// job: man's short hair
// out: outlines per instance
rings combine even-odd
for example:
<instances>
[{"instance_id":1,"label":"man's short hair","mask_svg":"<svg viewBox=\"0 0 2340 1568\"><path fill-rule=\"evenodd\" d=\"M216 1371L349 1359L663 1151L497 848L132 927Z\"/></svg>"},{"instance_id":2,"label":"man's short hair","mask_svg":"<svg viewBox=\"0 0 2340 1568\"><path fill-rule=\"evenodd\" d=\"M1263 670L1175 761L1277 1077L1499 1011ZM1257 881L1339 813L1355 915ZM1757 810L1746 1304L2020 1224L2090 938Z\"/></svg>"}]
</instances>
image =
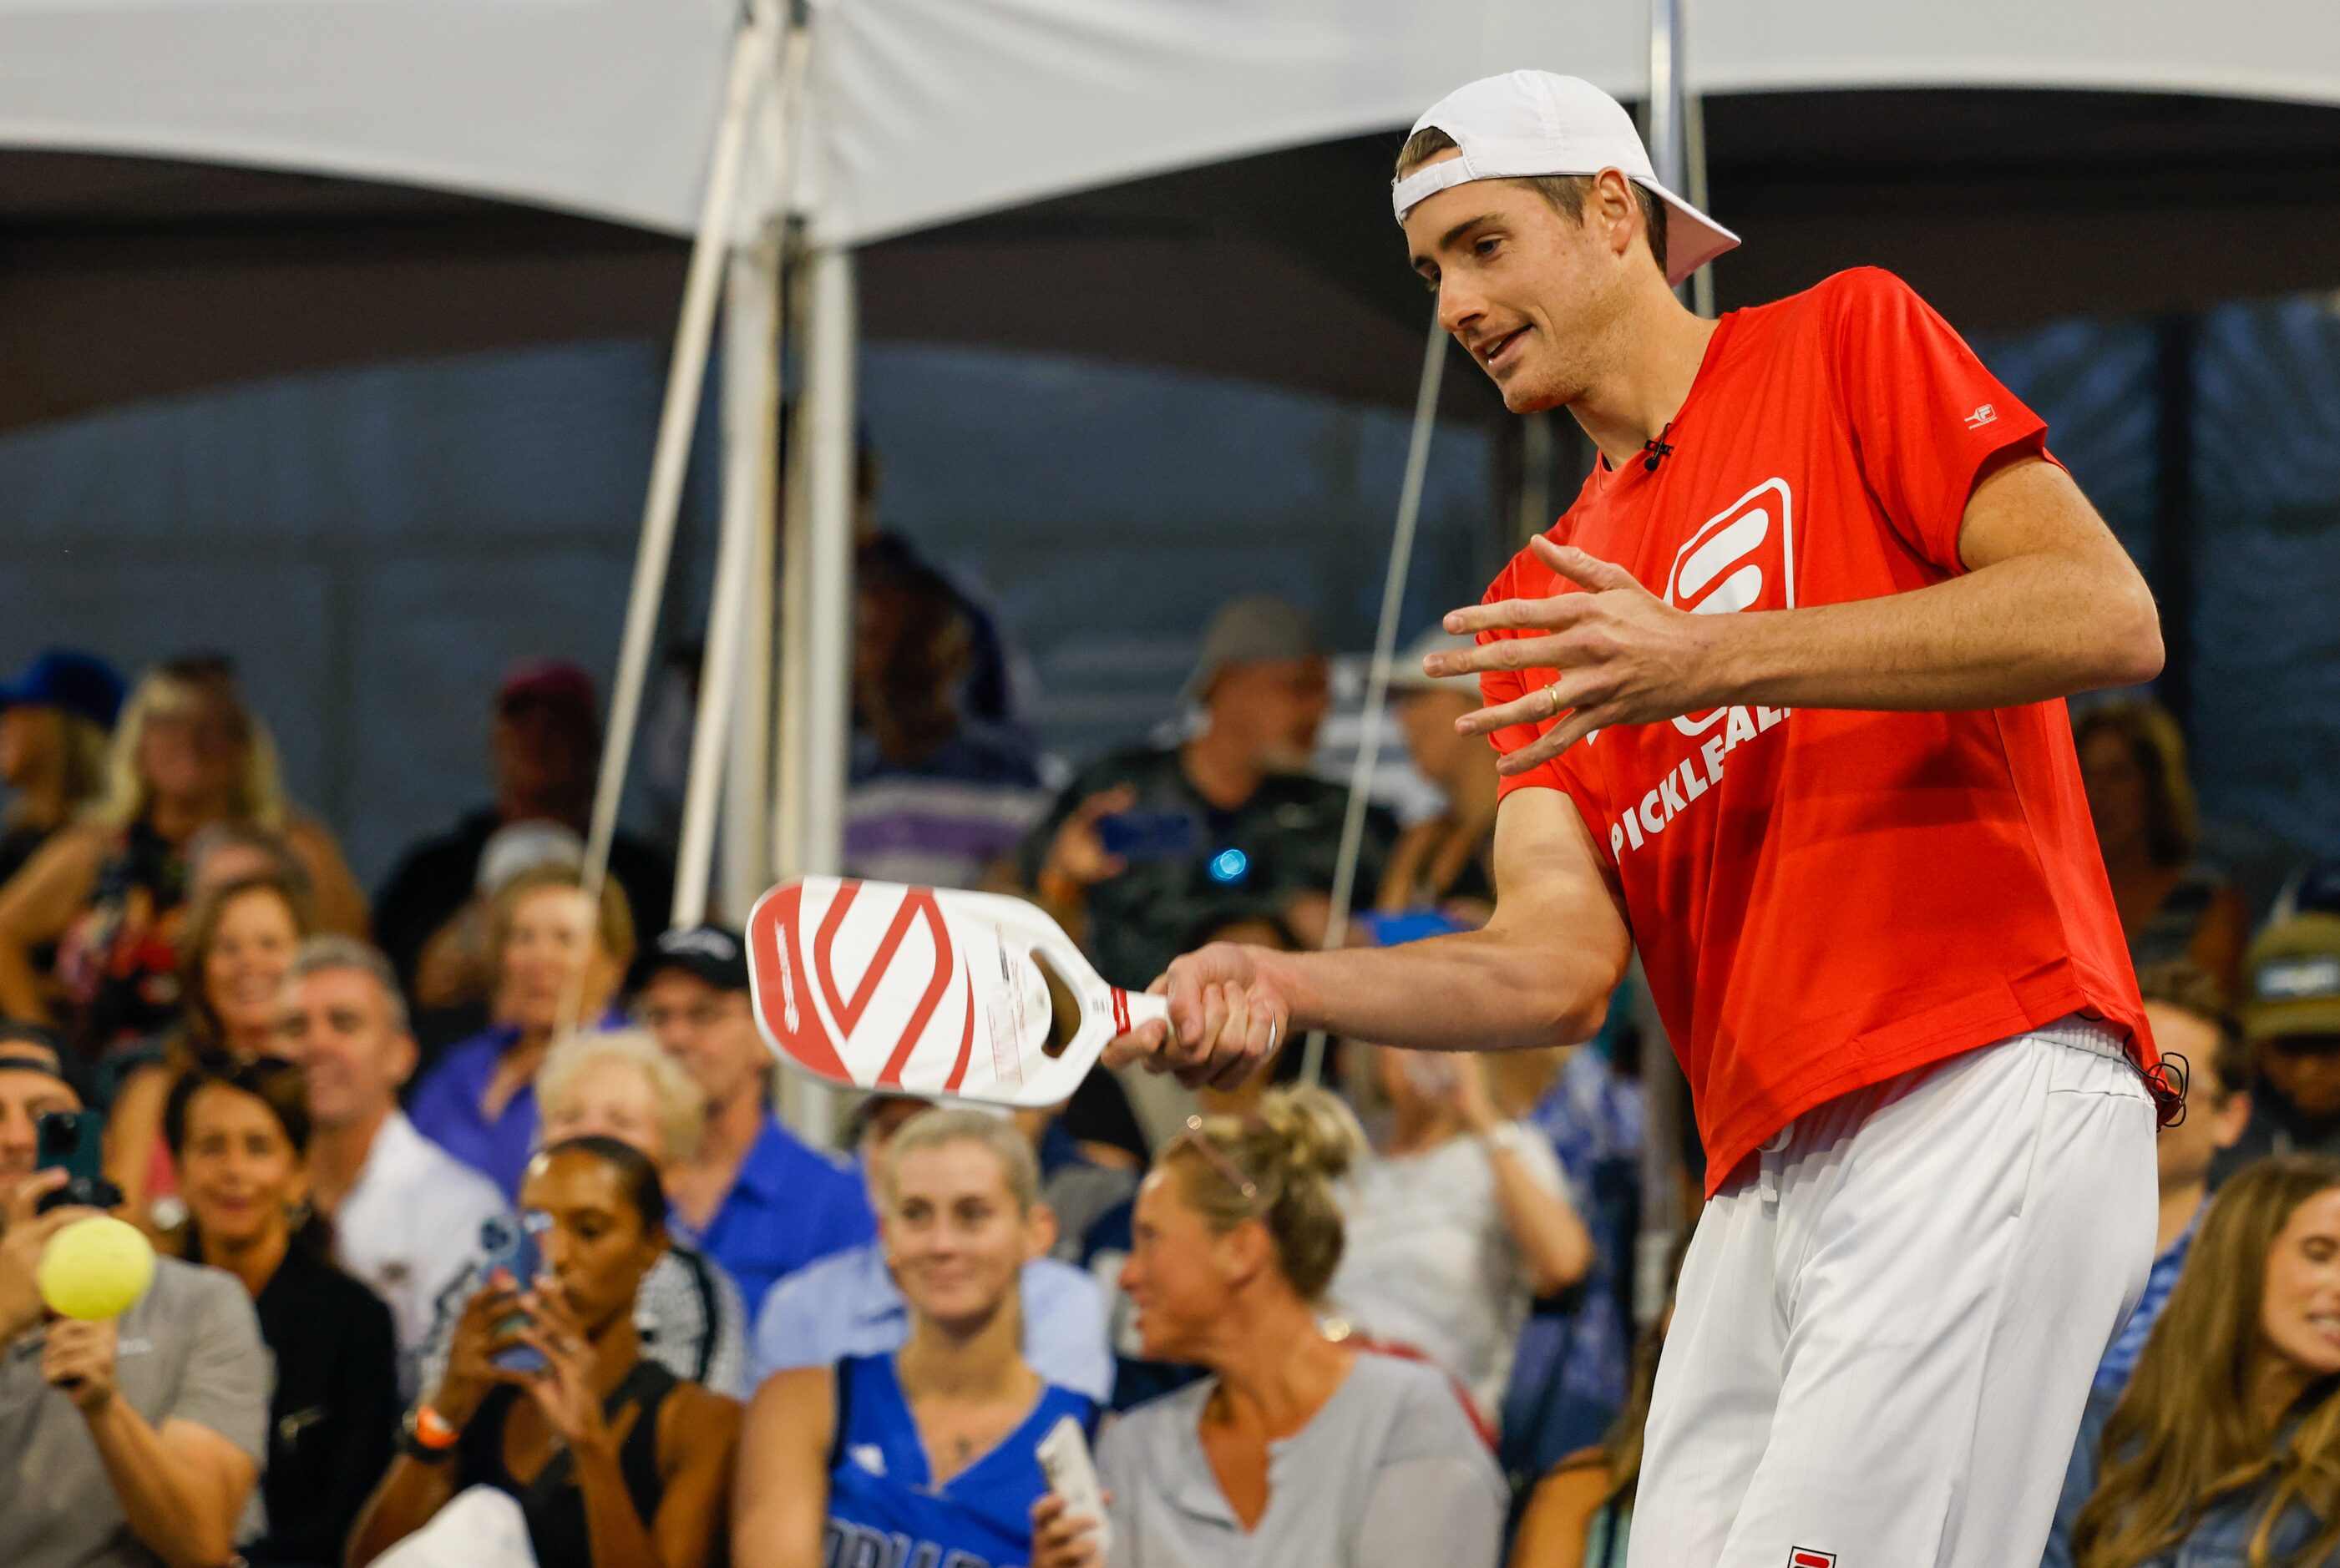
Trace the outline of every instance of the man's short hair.
<instances>
[{"instance_id":1,"label":"man's short hair","mask_svg":"<svg viewBox=\"0 0 2340 1568\"><path fill-rule=\"evenodd\" d=\"M1585 201L1592 187L1592 175L1527 175L1508 181L1534 188L1558 212L1581 226ZM1649 248L1661 275L1667 272L1668 211L1663 202L1638 181L1627 180L1642 214ZM1427 126L1411 135L1398 155L1395 176L1402 180L1442 153L1457 149L1457 143L1446 132L1435 126Z\"/></svg>"},{"instance_id":2,"label":"man's short hair","mask_svg":"<svg viewBox=\"0 0 2340 1568\"><path fill-rule=\"evenodd\" d=\"M2239 1022L2226 1005L2224 991L2207 972L2192 962L2183 961L2145 965L2137 972L2142 1001L2186 1012L2213 1026L2218 1036L2210 1063L2189 1064L2196 1076L2206 1068L2219 1103L2249 1088L2251 1077L2249 1054Z\"/></svg>"},{"instance_id":3,"label":"man's short hair","mask_svg":"<svg viewBox=\"0 0 2340 1568\"><path fill-rule=\"evenodd\" d=\"M411 1036L409 1011L392 963L377 948L348 935L330 934L309 938L302 943L287 973L287 986L314 973L337 971L356 971L372 978L381 994L387 1019L393 1032Z\"/></svg>"}]
</instances>

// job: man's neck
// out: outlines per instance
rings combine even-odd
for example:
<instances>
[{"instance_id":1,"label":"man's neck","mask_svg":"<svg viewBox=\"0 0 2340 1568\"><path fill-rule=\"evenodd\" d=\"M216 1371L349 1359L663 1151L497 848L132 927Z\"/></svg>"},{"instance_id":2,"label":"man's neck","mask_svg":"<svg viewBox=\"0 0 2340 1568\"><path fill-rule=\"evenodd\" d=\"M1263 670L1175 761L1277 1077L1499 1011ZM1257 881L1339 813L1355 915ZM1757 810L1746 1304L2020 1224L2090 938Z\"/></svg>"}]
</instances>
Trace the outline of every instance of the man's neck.
<instances>
[{"instance_id":1,"label":"man's neck","mask_svg":"<svg viewBox=\"0 0 2340 1568\"><path fill-rule=\"evenodd\" d=\"M341 1125L319 1125L308 1153L312 1202L321 1212L332 1218L362 1173L377 1134L387 1122L394 1108L385 1103L365 1117Z\"/></svg>"},{"instance_id":2,"label":"man's neck","mask_svg":"<svg viewBox=\"0 0 2340 1568\"><path fill-rule=\"evenodd\" d=\"M1210 804L1228 811L1243 805L1258 790L1265 776L1248 749L1215 725L1191 739L1181 751L1181 763L1187 778Z\"/></svg>"},{"instance_id":3,"label":"man's neck","mask_svg":"<svg viewBox=\"0 0 2340 1568\"><path fill-rule=\"evenodd\" d=\"M2206 1190L2206 1180L2196 1180L2163 1189L2160 1194L2156 1257L2165 1255L2193 1222L2202 1205Z\"/></svg>"},{"instance_id":4,"label":"man's neck","mask_svg":"<svg viewBox=\"0 0 2340 1568\"><path fill-rule=\"evenodd\" d=\"M762 1133L766 1115L760 1096L752 1086L717 1108L710 1109L699 1143L690 1163L701 1166L719 1166L736 1169Z\"/></svg>"},{"instance_id":5,"label":"man's neck","mask_svg":"<svg viewBox=\"0 0 2340 1568\"><path fill-rule=\"evenodd\" d=\"M1685 404L1718 323L1691 314L1669 292L1636 296L1632 307L1621 315L1611 333L1607 371L1568 407L1613 468L1641 456L1651 441L1660 439Z\"/></svg>"}]
</instances>

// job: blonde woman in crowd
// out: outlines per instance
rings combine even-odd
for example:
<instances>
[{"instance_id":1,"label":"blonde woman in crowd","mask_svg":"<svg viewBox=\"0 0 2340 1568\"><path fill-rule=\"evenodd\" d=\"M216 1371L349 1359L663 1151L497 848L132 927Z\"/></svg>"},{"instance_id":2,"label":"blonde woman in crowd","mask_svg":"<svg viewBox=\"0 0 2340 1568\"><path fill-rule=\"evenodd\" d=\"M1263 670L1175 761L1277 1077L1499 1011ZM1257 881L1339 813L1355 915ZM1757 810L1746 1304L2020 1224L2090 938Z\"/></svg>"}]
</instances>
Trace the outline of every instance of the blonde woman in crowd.
<instances>
[{"instance_id":1,"label":"blonde woman in crowd","mask_svg":"<svg viewBox=\"0 0 2340 1568\"><path fill-rule=\"evenodd\" d=\"M663 1177L679 1159L696 1147L704 1125L704 1098L697 1084L646 1031L625 1029L565 1036L545 1057L535 1084L545 1146L582 1136L610 1137L640 1151ZM633 1315L643 1353L679 1376L734 1398L745 1394L748 1319L739 1287L713 1260L668 1230L660 1256L644 1276ZM441 1294L434 1325L419 1353L420 1386L429 1387L443 1371L458 1318L486 1271L479 1259Z\"/></svg>"},{"instance_id":2,"label":"blonde woman in crowd","mask_svg":"<svg viewBox=\"0 0 2340 1568\"><path fill-rule=\"evenodd\" d=\"M1082 1394L1048 1383L1023 1356L1021 1277L1055 1239L1030 1144L1010 1120L971 1109L923 1110L888 1139L875 1173L883 1246L909 1311L909 1336L898 1350L775 1372L755 1395L743 1435L733 1553L740 1568L809 1568L879 1563L1004 1568L1026 1563L1031 1549L1030 1511L1046 1486L1036 1448L1066 1417L1089 1429L1096 1407Z\"/></svg>"},{"instance_id":3,"label":"blonde woman in crowd","mask_svg":"<svg viewBox=\"0 0 2340 1568\"><path fill-rule=\"evenodd\" d=\"M181 1001L175 940L184 904L184 850L195 833L216 821L245 822L283 835L309 877L321 929L362 935L366 926L365 901L326 829L291 810L280 783L275 748L261 721L244 705L223 659L176 660L147 673L124 705L108 754L104 792L77 821L54 834L0 892L0 1011L21 1019L60 1021L86 1055L154 1033L174 1022ZM54 982L39 958L53 944L57 952Z\"/></svg>"},{"instance_id":4,"label":"blonde woman in crowd","mask_svg":"<svg viewBox=\"0 0 2340 1568\"><path fill-rule=\"evenodd\" d=\"M2148 1336L2127 1390L2107 1422L2100 1450L2100 1481L2073 1529L2071 1560L2081 1568L2311 1568L2340 1557L2340 1159L2297 1152L2268 1158L2231 1178L2210 1206L2166 1307Z\"/></svg>"},{"instance_id":5,"label":"blonde woman in crowd","mask_svg":"<svg viewBox=\"0 0 2340 1568\"><path fill-rule=\"evenodd\" d=\"M1321 1089L1271 1091L1254 1116L1201 1118L1161 1155L1137 1197L1133 1251L1122 1273L1147 1357L1203 1366L1208 1376L1131 1411L1106 1431L1096 1454L1111 1527L1110 1553L1100 1550L1092 1521L1071 1515L1054 1494L1036 1504L1032 1568L1198 1568L1236 1562L1332 1568L1487 1568L1498 1559L1506 1497L1500 1472L1445 1376L1433 1367L1334 1341L1320 1328L1314 1307L1342 1259L1344 1227L1334 1185L1359 1150L1361 1137L1346 1108Z\"/></svg>"}]
</instances>

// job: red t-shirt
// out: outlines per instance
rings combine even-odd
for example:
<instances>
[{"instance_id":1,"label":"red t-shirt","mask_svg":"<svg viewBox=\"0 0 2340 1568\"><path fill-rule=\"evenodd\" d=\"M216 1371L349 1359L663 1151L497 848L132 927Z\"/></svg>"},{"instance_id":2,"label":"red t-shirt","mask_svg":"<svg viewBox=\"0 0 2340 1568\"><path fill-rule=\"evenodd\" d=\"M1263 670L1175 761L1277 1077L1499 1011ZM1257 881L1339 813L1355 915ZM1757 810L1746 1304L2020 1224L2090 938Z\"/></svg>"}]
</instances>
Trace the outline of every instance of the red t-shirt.
<instances>
[{"instance_id":1,"label":"red t-shirt","mask_svg":"<svg viewBox=\"0 0 2340 1568\"><path fill-rule=\"evenodd\" d=\"M1841 1094L2078 1011L2102 1016L2153 1060L2133 971L2091 826L2064 703L2054 701L1990 712L1889 713L1736 707L1602 731L1502 787L1562 788L1575 803L1621 894L1655 1001L1686 1072L1709 1161L1710 1196L1760 1143L1801 1112ZM1548 537L1627 568L1654 595L1701 614L1812 606L1915 590L1962 572L1957 537L1977 472L1994 453L2044 450L2045 424L1995 380L1947 323L1890 273L1864 268L1836 275L1803 294L1721 318L1658 468L1599 467ZM1572 587L1524 550L1494 580L1486 599L1546 597ZM1485 674L1486 700L1506 702L1553 678L1549 670ZM1545 725L1498 732L1498 749L1515 751Z\"/></svg>"}]
</instances>

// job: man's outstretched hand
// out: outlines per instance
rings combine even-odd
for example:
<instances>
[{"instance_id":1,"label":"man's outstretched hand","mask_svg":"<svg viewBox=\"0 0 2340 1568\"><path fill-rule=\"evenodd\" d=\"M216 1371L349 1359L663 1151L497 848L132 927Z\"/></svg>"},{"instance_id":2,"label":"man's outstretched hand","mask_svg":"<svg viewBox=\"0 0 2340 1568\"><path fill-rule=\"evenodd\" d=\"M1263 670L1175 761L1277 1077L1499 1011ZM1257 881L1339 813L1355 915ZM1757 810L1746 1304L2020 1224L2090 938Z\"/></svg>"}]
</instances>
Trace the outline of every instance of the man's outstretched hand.
<instances>
[{"instance_id":1,"label":"man's outstretched hand","mask_svg":"<svg viewBox=\"0 0 2340 1568\"><path fill-rule=\"evenodd\" d=\"M1147 989L1169 999L1170 1021L1145 1022L1108 1042L1102 1058L1109 1068L1135 1063L1154 1072L1171 1072L1187 1088L1234 1089L1256 1073L1290 1040L1293 1009L1287 985L1274 971L1283 955L1269 950L1221 942L1179 958Z\"/></svg>"},{"instance_id":2,"label":"man's outstretched hand","mask_svg":"<svg viewBox=\"0 0 2340 1568\"><path fill-rule=\"evenodd\" d=\"M1469 649L1430 655L1424 671L1441 676L1499 670L1552 670L1558 677L1548 686L1533 686L1518 699L1476 711L1456 721L1459 732L1478 735L1569 715L1533 742L1499 759L1498 769L1508 776L1527 771L1561 754L1595 729L1615 725L1659 722L1714 705L1718 678L1713 645L1728 616L1694 615L1660 601L1622 567L1539 536L1531 547L1539 560L1582 592L1562 592L1550 597L1509 599L1450 612L1443 624L1450 633L1530 629L1546 634L1502 638Z\"/></svg>"}]
</instances>

